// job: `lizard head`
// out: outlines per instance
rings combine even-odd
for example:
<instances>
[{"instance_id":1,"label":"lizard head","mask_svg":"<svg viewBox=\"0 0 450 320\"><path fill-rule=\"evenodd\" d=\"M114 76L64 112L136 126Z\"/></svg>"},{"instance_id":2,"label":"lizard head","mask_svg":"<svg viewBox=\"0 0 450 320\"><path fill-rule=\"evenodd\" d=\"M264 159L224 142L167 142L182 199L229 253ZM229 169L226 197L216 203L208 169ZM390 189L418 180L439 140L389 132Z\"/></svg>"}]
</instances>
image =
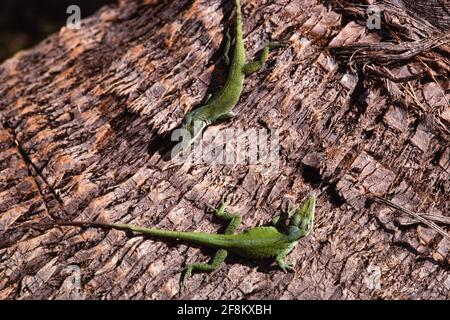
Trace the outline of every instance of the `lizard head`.
<instances>
[{"instance_id":1,"label":"lizard head","mask_svg":"<svg viewBox=\"0 0 450 320\"><path fill-rule=\"evenodd\" d=\"M316 199L315 195L311 195L298 209L296 209L291 219L290 223L288 227L288 233L294 235L299 238L305 237L310 234L313 228L315 211L315 207Z\"/></svg>"}]
</instances>

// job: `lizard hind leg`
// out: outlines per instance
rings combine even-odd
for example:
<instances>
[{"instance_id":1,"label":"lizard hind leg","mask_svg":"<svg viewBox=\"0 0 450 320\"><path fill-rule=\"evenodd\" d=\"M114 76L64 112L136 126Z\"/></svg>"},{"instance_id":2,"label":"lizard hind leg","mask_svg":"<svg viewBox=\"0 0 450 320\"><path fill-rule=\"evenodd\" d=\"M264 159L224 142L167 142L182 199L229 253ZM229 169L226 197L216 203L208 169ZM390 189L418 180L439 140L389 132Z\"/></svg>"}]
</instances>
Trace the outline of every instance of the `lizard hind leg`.
<instances>
[{"instance_id":1,"label":"lizard hind leg","mask_svg":"<svg viewBox=\"0 0 450 320\"><path fill-rule=\"evenodd\" d=\"M187 266L184 272L183 278L182 282L183 286L186 286L188 280L192 274L193 271L199 271L210 272L219 269L221 265L224 261L228 253L225 249L221 249L219 250L218 250L211 262L212 263L194 263Z\"/></svg>"},{"instance_id":2,"label":"lizard hind leg","mask_svg":"<svg viewBox=\"0 0 450 320\"><path fill-rule=\"evenodd\" d=\"M264 65L268 58L270 50L276 49L282 47L283 45L282 43L276 42L269 42L263 50L258 60L248 63L244 65L242 70L245 75L248 76L255 72L259 71Z\"/></svg>"},{"instance_id":3,"label":"lizard hind leg","mask_svg":"<svg viewBox=\"0 0 450 320\"><path fill-rule=\"evenodd\" d=\"M210 272L215 270L219 268L224 261L228 253L226 249L219 249L212 260L210 264L204 263L194 263L187 266L184 272L182 283L185 286L193 271L201 271ZM227 227L224 232L224 234L233 234L236 229L241 223L241 218L239 215L230 213L224 210L227 205L223 198L220 205L217 209L211 207L214 211L216 217L223 220L230 221Z\"/></svg>"},{"instance_id":4,"label":"lizard hind leg","mask_svg":"<svg viewBox=\"0 0 450 320\"><path fill-rule=\"evenodd\" d=\"M227 67L228 66L230 65L230 61L229 54L231 46L231 38L229 28L225 34L225 45L223 55L223 59Z\"/></svg>"},{"instance_id":5,"label":"lizard hind leg","mask_svg":"<svg viewBox=\"0 0 450 320\"><path fill-rule=\"evenodd\" d=\"M230 221L227 227L224 232L224 234L233 234L234 232L239 226L241 222L241 217L237 214L230 213L226 211L225 210L225 209L227 205L223 198L218 209L215 209L215 216L221 220Z\"/></svg>"}]
</instances>

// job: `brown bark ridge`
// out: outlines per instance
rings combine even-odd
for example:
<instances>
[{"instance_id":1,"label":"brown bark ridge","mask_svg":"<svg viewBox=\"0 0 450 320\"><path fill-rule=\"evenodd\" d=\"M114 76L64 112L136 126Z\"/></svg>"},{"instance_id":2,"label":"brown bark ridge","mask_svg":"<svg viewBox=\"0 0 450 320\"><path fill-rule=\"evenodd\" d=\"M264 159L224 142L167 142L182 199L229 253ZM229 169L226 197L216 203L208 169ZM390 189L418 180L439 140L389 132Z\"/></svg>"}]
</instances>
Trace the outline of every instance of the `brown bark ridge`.
<instances>
[{"instance_id":1,"label":"brown bark ridge","mask_svg":"<svg viewBox=\"0 0 450 320\"><path fill-rule=\"evenodd\" d=\"M211 165L201 164L167 167L160 157L166 134L178 126L186 111L201 101L212 81L225 74L220 62L222 35L234 7L231 1L208 0L146 1L120 1L83 20L81 30L63 29L34 48L16 55L0 65L0 299L179 299L375 299L450 298L449 240L425 225L419 225L387 207L367 200L372 195L383 196L410 210L448 218L450 206L450 145L444 129L450 124L448 62L445 58L446 43L426 49L422 56L409 57L404 63L426 62L431 53L444 56L422 77L399 88L416 99L394 99L381 84L366 78L364 66L340 64L327 48L362 42L386 42L380 32L367 30L365 24L348 18L358 11L344 11L333 1L295 0L243 1L245 42L249 57L253 57L271 37L289 42L287 46L271 53L269 64L260 72L248 78L233 121L209 128L269 128L278 130L280 143L280 168L275 174L264 175L260 164ZM288 258L295 263L295 272L284 274L270 262L247 261L231 255L222 269L208 274L194 274L186 291L180 293L179 276L185 263L208 260L212 251L171 242L134 237L118 231L70 228L38 228L34 225L53 220L95 220L125 222L170 229L216 232L219 227L205 210L207 204L216 205L226 193L232 210L242 214L243 228L265 224L289 202L298 203L314 190L319 197L314 234L302 240ZM418 41L436 31L430 23L414 34ZM396 67L372 64L382 71Z\"/></svg>"}]
</instances>

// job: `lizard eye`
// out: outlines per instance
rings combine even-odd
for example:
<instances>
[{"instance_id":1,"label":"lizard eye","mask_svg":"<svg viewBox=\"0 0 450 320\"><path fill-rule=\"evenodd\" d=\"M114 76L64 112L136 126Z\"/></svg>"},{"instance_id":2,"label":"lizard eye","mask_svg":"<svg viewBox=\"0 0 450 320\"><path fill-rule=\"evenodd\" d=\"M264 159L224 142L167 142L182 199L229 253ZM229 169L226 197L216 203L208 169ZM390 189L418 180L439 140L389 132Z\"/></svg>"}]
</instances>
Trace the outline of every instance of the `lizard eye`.
<instances>
[{"instance_id":1,"label":"lizard eye","mask_svg":"<svg viewBox=\"0 0 450 320\"><path fill-rule=\"evenodd\" d=\"M302 222L301 228L304 232L308 234L309 233L310 233L312 227L312 223L310 222L304 222L303 224Z\"/></svg>"}]
</instances>

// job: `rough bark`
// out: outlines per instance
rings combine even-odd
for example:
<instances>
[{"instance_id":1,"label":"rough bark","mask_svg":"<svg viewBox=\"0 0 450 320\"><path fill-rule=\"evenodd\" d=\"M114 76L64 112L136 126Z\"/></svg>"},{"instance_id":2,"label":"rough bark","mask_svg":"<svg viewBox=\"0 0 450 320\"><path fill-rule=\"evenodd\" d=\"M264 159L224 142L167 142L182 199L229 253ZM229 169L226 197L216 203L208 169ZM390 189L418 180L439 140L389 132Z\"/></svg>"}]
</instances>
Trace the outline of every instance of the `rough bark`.
<instances>
[{"instance_id":1,"label":"rough bark","mask_svg":"<svg viewBox=\"0 0 450 320\"><path fill-rule=\"evenodd\" d=\"M450 27L450 4L448 0L427 0L421 1L407 0L403 0L404 5L410 13L418 17L424 18L432 24L443 30L448 30Z\"/></svg>"},{"instance_id":2,"label":"rough bark","mask_svg":"<svg viewBox=\"0 0 450 320\"><path fill-rule=\"evenodd\" d=\"M80 30L63 29L31 50L17 54L0 67L0 298L14 299L82 297L92 299L244 299L299 299L450 298L449 241L423 225L402 223L395 211L367 200L373 194L384 196L411 210L448 216L450 207L450 149L447 137L415 109L393 99L381 88L362 84L361 75L339 65L326 48L364 40L379 41L377 37L356 22L343 19L341 10L318 0L243 1L245 41L250 58L271 38L287 40L290 45L271 54L269 66L246 80L244 93L236 109L238 117L217 127L278 129L280 137L280 169L275 175L262 175L260 165L187 165L168 168L160 152L169 131L178 126L185 112L203 99L213 75L224 76L224 70L219 67L222 35L233 7L231 1L120 1L117 6L106 7L84 21ZM243 215L243 228L265 224L288 202L297 203L313 190L319 197L314 235L304 239L288 258L296 263L295 273L283 274L270 262L247 261L231 256L218 272L193 275L188 290L179 295L179 272L186 262L207 261L212 251L170 242L135 237L116 231L69 228L40 229L29 226L52 220L101 220L127 222L170 229L216 232L218 226L205 209L207 204L216 204L225 193L231 201L230 209ZM437 74L437 81L423 79L415 85L418 101L439 114L444 125L450 124L449 94L450 83ZM81 268L81 290L69 288L72 266ZM370 271L381 268L381 288L370 288Z\"/></svg>"}]
</instances>

